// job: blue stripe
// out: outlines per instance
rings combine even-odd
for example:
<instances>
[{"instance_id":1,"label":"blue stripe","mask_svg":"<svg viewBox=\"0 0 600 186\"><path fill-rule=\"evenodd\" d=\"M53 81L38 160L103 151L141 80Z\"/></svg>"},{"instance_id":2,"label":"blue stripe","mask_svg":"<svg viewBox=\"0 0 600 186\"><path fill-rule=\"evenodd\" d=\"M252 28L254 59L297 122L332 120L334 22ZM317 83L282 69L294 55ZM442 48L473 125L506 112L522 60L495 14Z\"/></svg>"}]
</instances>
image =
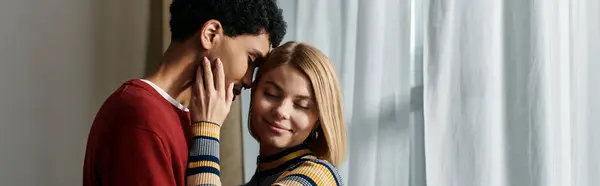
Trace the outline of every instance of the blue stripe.
<instances>
[{"instance_id":1,"label":"blue stripe","mask_svg":"<svg viewBox=\"0 0 600 186\"><path fill-rule=\"evenodd\" d=\"M214 162L218 164L220 164L220 162L219 158L211 155L199 155L197 156L190 156L188 160L188 162L192 162L205 161L209 161Z\"/></svg>"},{"instance_id":2,"label":"blue stripe","mask_svg":"<svg viewBox=\"0 0 600 186\"><path fill-rule=\"evenodd\" d=\"M196 136L191 139L195 140L200 139L212 140L218 142L219 142L219 139L213 137L205 136Z\"/></svg>"},{"instance_id":3,"label":"blue stripe","mask_svg":"<svg viewBox=\"0 0 600 186\"><path fill-rule=\"evenodd\" d=\"M336 185L340 186L338 185L340 185L338 179L338 178L333 170L328 164L318 161L312 161L314 162L322 165L326 167L330 172L336 183Z\"/></svg>"},{"instance_id":4,"label":"blue stripe","mask_svg":"<svg viewBox=\"0 0 600 186\"><path fill-rule=\"evenodd\" d=\"M317 186L317 184L309 177L303 174L293 174L285 177L293 178L291 177L296 177L306 180L309 184L313 186Z\"/></svg>"},{"instance_id":5,"label":"blue stripe","mask_svg":"<svg viewBox=\"0 0 600 186\"><path fill-rule=\"evenodd\" d=\"M202 167L192 168L188 169L186 173L187 176L189 176L204 173L212 173L218 176L220 176L220 171L214 167L208 166L200 166Z\"/></svg>"}]
</instances>

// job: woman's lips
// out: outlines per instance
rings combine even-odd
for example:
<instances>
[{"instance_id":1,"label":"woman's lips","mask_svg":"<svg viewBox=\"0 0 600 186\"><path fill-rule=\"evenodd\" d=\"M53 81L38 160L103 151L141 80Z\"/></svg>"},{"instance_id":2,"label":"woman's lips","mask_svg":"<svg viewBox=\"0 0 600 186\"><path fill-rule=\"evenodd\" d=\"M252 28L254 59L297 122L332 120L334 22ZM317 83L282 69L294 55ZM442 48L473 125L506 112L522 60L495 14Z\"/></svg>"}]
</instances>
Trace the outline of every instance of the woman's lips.
<instances>
[{"instance_id":1,"label":"woman's lips","mask_svg":"<svg viewBox=\"0 0 600 186\"><path fill-rule=\"evenodd\" d=\"M273 122L271 122L263 118L263 121L269 125L269 128L271 128L278 132L283 132L288 131L286 132L291 132L291 130L283 127L282 126L277 124Z\"/></svg>"}]
</instances>

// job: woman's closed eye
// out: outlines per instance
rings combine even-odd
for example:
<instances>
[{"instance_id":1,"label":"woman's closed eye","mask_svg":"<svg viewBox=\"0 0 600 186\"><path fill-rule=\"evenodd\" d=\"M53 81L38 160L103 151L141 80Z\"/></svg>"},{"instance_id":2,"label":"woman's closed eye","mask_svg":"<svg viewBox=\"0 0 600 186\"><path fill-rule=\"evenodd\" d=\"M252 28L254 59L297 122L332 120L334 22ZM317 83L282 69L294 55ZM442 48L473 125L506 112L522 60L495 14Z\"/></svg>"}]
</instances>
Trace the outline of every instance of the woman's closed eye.
<instances>
[{"instance_id":1,"label":"woman's closed eye","mask_svg":"<svg viewBox=\"0 0 600 186\"><path fill-rule=\"evenodd\" d=\"M305 110L308 110L310 107L310 103L308 101L304 100L299 100L301 101L296 101L298 102L294 103L295 107Z\"/></svg>"},{"instance_id":2,"label":"woman's closed eye","mask_svg":"<svg viewBox=\"0 0 600 186\"><path fill-rule=\"evenodd\" d=\"M304 110L308 110L309 109L308 105L304 104L305 105L301 104L295 104L295 106L299 108Z\"/></svg>"}]
</instances>

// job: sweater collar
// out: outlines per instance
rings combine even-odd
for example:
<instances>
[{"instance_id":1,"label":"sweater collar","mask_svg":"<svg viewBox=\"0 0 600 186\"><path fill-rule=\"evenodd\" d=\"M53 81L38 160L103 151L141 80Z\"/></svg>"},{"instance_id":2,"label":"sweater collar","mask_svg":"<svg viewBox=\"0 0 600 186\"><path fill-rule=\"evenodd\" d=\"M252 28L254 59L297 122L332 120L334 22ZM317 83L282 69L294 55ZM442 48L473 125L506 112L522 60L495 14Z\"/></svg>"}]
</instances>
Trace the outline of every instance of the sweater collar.
<instances>
[{"instance_id":1,"label":"sweater collar","mask_svg":"<svg viewBox=\"0 0 600 186\"><path fill-rule=\"evenodd\" d=\"M276 154L268 156L258 156L258 167L259 171L263 171L272 169L276 168L293 160L296 160L303 157L307 155L314 155L310 150L306 144L302 144L300 145L286 149Z\"/></svg>"}]
</instances>

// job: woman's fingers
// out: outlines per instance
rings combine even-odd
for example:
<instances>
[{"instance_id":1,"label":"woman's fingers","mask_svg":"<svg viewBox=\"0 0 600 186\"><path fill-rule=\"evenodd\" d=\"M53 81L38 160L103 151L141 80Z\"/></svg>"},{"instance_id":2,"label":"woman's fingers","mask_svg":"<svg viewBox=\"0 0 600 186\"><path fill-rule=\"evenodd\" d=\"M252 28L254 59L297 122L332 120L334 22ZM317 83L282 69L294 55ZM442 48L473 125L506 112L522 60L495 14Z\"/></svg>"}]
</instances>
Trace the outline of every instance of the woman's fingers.
<instances>
[{"instance_id":1,"label":"woman's fingers","mask_svg":"<svg viewBox=\"0 0 600 186\"><path fill-rule=\"evenodd\" d=\"M217 60L217 64L215 77L216 89L225 99L226 97L225 80L224 70L222 62L218 57Z\"/></svg>"},{"instance_id":2,"label":"woman's fingers","mask_svg":"<svg viewBox=\"0 0 600 186\"><path fill-rule=\"evenodd\" d=\"M211 61L205 57L201 67L199 67L196 73L196 80L193 86L192 104L190 102L190 116L193 121L209 121L217 123L222 123L226 117L230 110L231 104L233 97L233 83L229 84L225 88L225 75L223 65L220 59L218 59L213 63L214 70L211 66Z\"/></svg>"},{"instance_id":3,"label":"woman's fingers","mask_svg":"<svg viewBox=\"0 0 600 186\"><path fill-rule=\"evenodd\" d=\"M204 80L203 75L204 77L204 71L202 67L198 67L196 73L196 79L195 83L192 84L192 91L194 91L196 95L203 95L205 90L204 85ZM207 59L208 58L204 58L205 62Z\"/></svg>"},{"instance_id":4,"label":"woman's fingers","mask_svg":"<svg viewBox=\"0 0 600 186\"><path fill-rule=\"evenodd\" d=\"M213 92L215 90L213 77L212 68L209 60L205 57L203 62L204 76L204 85L205 90L209 92Z\"/></svg>"},{"instance_id":5,"label":"woman's fingers","mask_svg":"<svg viewBox=\"0 0 600 186\"><path fill-rule=\"evenodd\" d=\"M226 103L228 107L229 109L233 101L234 96L235 96L233 92L234 87L234 83L230 83L227 89L226 95L225 99L226 97Z\"/></svg>"}]
</instances>

